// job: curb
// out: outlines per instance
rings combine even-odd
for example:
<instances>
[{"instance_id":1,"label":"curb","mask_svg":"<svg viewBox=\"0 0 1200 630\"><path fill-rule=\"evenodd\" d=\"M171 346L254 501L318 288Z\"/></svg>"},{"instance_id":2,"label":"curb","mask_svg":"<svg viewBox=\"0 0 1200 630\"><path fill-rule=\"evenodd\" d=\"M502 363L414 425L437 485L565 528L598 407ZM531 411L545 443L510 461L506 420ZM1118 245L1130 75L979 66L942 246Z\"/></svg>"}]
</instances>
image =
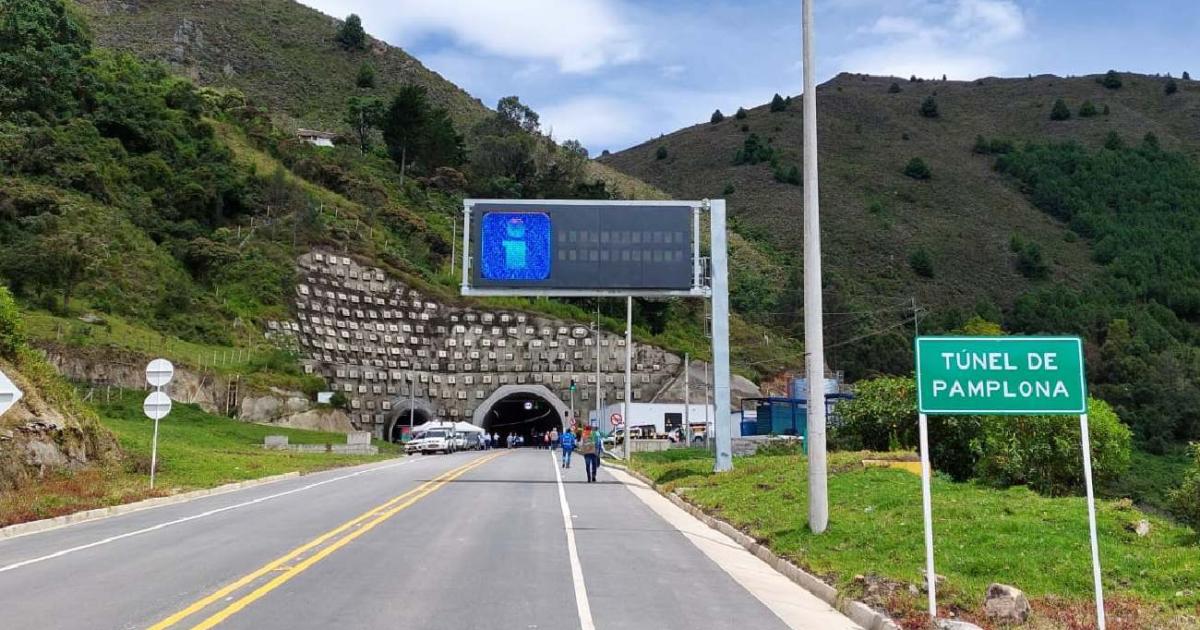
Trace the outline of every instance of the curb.
<instances>
[{"instance_id":1,"label":"curb","mask_svg":"<svg viewBox=\"0 0 1200 630\"><path fill-rule=\"evenodd\" d=\"M621 464L607 463L610 467L622 470L653 489L672 503L709 527L729 537L745 549L791 581L849 617L853 621L867 630L901 630L900 626L886 615L857 600L847 600L840 598L837 589L778 555L743 532L725 521L715 518L673 493L666 493L659 486L639 472L631 470Z\"/></svg>"},{"instance_id":2,"label":"curb","mask_svg":"<svg viewBox=\"0 0 1200 630\"><path fill-rule=\"evenodd\" d=\"M192 491L164 497L157 497L136 502L77 512L62 516L12 525L0 529L0 541L21 536L55 529L69 525L121 515L157 507L182 503L198 498L216 495L272 483L301 476L300 472L295 471L277 475L227 484L211 488Z\"/></svg>"}]
</instances>

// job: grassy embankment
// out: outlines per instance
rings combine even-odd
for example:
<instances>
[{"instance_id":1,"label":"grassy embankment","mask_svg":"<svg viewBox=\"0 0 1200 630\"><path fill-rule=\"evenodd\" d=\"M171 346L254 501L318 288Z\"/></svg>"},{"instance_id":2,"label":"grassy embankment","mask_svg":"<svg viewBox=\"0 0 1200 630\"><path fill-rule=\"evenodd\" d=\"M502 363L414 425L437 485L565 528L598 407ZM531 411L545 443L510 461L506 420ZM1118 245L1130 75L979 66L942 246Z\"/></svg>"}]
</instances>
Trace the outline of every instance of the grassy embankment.
<instances>
[{"instance_id":1,"label":"grassy embankment","mask_svg":"<svg viewBox=\"0 0 1200 630\"><path fill-rule=\"evenodd\" d=\"M780 554L837 585L842 592L886 608L908 627L920 627L925 596L907 586L923 584L924 555L919 477L892 469L862 469L863 452L830 454L830 527L825 535L812 535L807 529L806 459L791 455L739 457L732 473L712 475L710 454L699 450L638 455L636 467L666 490L678 492L694 504L744 530ZM941 611L981 623L983 595L990 582L1013 584L1026 592L1035 606L1038 628L1091 628L1091 573L1085 500L1079 497L1047 498L1020 486L1002 490L936 476L933 483L934 522L937 572L946 579L939 592ZM1130 507L1128 502L1101 500L1097 504L1101 553L1111 628L1194 628L1200 611L1200 538L1189 529ZM1144 517L1153 525L1150 535L1140 539L1130 528Z\"/></svg>"},{"instance_id":2,"label":"grassy embankment","mask_svg":"<svg viewBox=\"0 0 1200 630\"><path fill-rule=\"evenodd\" d=\"M119 398L97 407L103 425L117 436L126 457L118 464L56 474L40 483L0 496L0 526L134 501L294 471L311 472L336 467L373 462L396 456L399 452L394 445L377 441L381 452L375 456L304 454L285 451L264 451L259 447L265 435L287 435L292 444L346 443L344 434L299 430L245 423L206 413L194 405L178 404L160 426L156 488L151 492L147 486L153 423L146 419L141 410L142 392L123 392Z\"/></svg>"}]
</instances>

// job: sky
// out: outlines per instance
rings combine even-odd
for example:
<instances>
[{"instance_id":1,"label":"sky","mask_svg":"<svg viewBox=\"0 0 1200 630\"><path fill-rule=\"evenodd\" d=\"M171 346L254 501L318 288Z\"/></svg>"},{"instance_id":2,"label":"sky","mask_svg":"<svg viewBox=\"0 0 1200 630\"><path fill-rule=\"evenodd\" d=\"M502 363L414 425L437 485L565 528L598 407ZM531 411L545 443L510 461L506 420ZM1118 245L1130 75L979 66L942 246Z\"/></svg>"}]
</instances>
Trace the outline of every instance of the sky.
<instances>
[{"instance_id":1,"label":"sky","mask_svg":"<svg viewBox=\"0 0 1200 630\"><path fill-rule=\"evenodd\" d=\"M516 95L542 115L543 129L557 140L578 139L595 155L604 150L616 151L706 120L718 108L727 114L768 102L774 94L799 95L802 85L801 0L299 0L337 18L357 12L369 34L406 50L427 66L493 107L502 96ZM819 83L843 72L958 79L1050 73L1062 75L1101 73L1108 69L1177 76L1187 69L1200 80L1200 0L814 0L815 64Z\"/></svg>"}]
</instances>

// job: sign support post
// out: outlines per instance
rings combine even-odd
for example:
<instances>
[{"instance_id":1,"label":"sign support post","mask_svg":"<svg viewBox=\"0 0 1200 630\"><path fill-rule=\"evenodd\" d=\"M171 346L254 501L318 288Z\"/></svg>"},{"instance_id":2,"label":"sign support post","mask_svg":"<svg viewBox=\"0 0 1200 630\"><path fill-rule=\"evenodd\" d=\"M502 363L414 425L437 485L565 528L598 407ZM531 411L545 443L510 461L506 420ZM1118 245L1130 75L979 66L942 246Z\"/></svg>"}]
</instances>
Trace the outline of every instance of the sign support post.
<instances>
[{"instance_id":1,"label":"sign support post","mask_svg":"<svg viewBox=\"0 0 1200 630\"><path fill-rule=\"evenodd\" d=\"M170 362L164 359L155 359L149 363L145 371L147 382L156 389L144 401L143 408L145 415L154 420L154 425L152 441L152 454L150 468L150 490L155 486L157 456L157 446L160 420L168 415L172 407L172 400L162 392L162 387L166 385L173 379L174 367Z\"/></svg>"},{"instance_id":2,"label":"sign support post","mask_svg":"<svg viewBox=\"0 0 1200 630\"><path fill-rule=\"evenodd\" d=\"M632 297L627 297L627 311L626 334L625 338L626 344L623 415L625 423L625 459L627 463L632 463L632 442L630 405L632 393L632 384L631 380L632 372Z\"/></svg>"},{"instance_id":3,"label":"sign support post","mask_svg":"<svg viewBox=\"0 0 1200 630\"><path fill-rule=\"evenodd\" d=\"M926 413L919 413L919 442L921 462L922 495L926 560L927 597L930 617L936 619L937 615L936 592L936 578L933 545L933 534L931 488L931 466L928 435L928 421Z\"/></svg>"},{"instance_id":4,"label":"sign support post","mask_svg":"<svg viewBox=\"0 0 1200 630\"><path fill-rule=\"evenodd\" d=\"M1090 442L1088 419L1088 414L1080 414L1081 439L1089 521L1090 541L1093 565L1093 578L1098 626L1099 630L1106 630L1106 617L1104 607L1101 566L1098 545L1097 527L1093 489Z\"/></svg>"},{"instance_id":5,"label":"sign support post","mask_svg":"<svg viewBox=\"0 0 1200 630\"><path fill-rule=\"evenodd\" d=\"M932 522L931 472L927 414L964 415L1079 415L1097 624L1099 630L1106 628L1092 473L1090 439L1088 424L1086 383L1081 340L1077 337L949 337L918 337L915 342L916 380L917 385L928 600L930 617L936 620L937 614Z\"/></svg>"}]
</instances>

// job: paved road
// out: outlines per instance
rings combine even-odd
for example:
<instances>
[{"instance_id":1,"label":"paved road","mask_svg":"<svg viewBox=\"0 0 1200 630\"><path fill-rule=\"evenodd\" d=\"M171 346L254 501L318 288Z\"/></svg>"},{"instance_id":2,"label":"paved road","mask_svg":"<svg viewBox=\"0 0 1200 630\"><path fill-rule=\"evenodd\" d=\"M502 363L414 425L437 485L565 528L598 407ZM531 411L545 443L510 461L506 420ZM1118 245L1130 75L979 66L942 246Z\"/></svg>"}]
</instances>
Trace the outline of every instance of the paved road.
<instances>
[{"instance_id":1,"label":"paved road","mask_svg":"<svg viewBox=\"0 0 1200 630\"><path fill-rule=\"evenodd\" d=\"M612 630L854 628L847 620L797 590L710 530L681 533L684 521L628 481L603 470L598 484L585 484L582 463L561 472L547 451L523 450L421 457L313 475L0 542L0 626L7 628L242 628L249 629L348 628Z\"/></svg>"}]
</instances>

